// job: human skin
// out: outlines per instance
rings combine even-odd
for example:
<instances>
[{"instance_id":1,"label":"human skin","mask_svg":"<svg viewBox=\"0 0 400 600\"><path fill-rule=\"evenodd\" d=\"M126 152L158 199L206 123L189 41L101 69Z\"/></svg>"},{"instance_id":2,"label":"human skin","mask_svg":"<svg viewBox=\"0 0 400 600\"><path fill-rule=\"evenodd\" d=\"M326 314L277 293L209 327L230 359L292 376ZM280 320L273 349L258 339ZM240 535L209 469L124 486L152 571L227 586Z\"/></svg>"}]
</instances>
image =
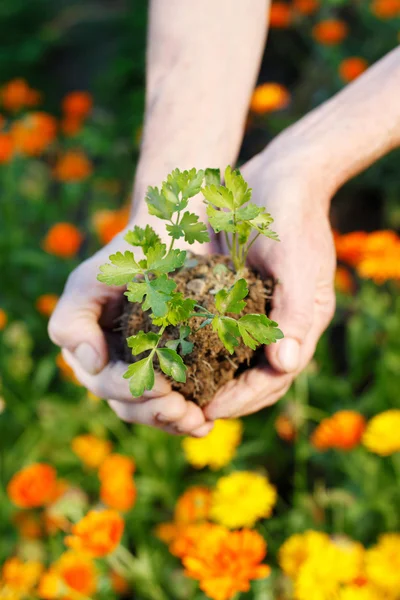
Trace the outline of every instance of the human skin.
<instances>
[{"instance_id":1,"label":"human skin","mask_svg":"<svg viewBox=\"0 0 400 600\"><path fill-rule=\"evenodd\" d=\"M398 145L400 133L400 107L396 101L400 85L400 52L395 50L340 93L287 130L240 170L253 189L253 201L266 206L275 218L274 226L282 241L278 243L260 239L253 247L249 260L260 272L273 274L278 280L271 316L286 334L284 339L264 350L269 363L250 370L220 390L204 412L175 392L163 377L158 377L155 389L139 400L133 400L122 374L127 366L108 364L107 348L98 321L102 312L120 296L122 290L105 286L96 281L98 266L107 261L111 252L125 249L121 235L73 272L50 323L50 337L64 349L65 355L81 382L98 395L109 399L114 410L122 419L159 426L170 432L203 436L211 429L213 419L245 415L275 402L286 392L294 377L309 363L319 338L331 319L334 309L333 281L335 265L334 249L328 218L330 198L343 183ZM148 92L143 147L135 184L132 224L145 225L149 220L143 200L146 185L157 185L172 168L224 167L235 162L248 104L264 42L267 3L256 0L249 12L240 1L231 11L232 1L192 3L175 0L167 4L159 0L152 3L148 71ZM204 208L197 198L192 208L204 219ZM195 248L200 253L218 248L214 239L211 246Z\"/></svg>"}]
</instances>

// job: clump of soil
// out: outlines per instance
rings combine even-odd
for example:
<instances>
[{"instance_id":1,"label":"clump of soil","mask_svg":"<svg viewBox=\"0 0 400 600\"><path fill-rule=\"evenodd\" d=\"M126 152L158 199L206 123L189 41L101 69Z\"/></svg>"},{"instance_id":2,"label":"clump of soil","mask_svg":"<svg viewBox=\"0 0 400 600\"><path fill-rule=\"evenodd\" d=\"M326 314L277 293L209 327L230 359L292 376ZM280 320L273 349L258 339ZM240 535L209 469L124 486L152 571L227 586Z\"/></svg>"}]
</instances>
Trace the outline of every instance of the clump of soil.
<instances>
[{"instance_id":1,"label":"clump of soil","mask_svg":"<svg viewBox=\"0 0 400 600\"><path fill-rule=\"evenodd\" d=\"M189 335L188 340L194 343L193 351L183 357L187 370L187 383L178 383L172 380L172 387L183 394L186 399L195 401L201 406L206 406L219 388L234 377L240 366L248 366L255 352L242 343L237 347L234 354L230 355L211 326L207 326ZM176 291L181 292L183 296L195 299L198 303L211 311L215 311L214 297L219 290L234 285L236 275L231 267L229 257L222 255L199 256L188 253L187 264L171 276L177 284ZM144 356L133 357L125 339L141 330L145 332L152 331L157 332L159 328L152 325L149 312L143 312L140 303L127 303L121 318L121 334L123 338L123 359L129 363L135 362ZM249 294L246 300L247 304L242 314L267 314L274 287L273 278L263 281L257 273L246 268L242 275L247 282ZM169 340L179 338L179 328L171 326L165 330L160 346ZM198 328L205 319L194 317L189 321L192 330ZM225 269L216 265L225 265ZM235 318L239 315L229 315Z\"/></svg>"}]
</instances>

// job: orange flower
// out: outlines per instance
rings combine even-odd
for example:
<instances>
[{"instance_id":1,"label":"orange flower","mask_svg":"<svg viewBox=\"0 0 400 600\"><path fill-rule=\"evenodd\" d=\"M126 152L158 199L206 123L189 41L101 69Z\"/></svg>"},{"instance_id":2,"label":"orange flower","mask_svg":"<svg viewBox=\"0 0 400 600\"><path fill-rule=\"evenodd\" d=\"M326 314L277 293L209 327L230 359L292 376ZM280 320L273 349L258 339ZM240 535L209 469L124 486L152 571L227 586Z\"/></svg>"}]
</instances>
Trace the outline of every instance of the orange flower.
<instances>
[{"instance_id":1,"label":"orange flower","mask_svg":"<svg viewBox=\"0 0 400 600\"><path fill-rule=\"evenodd\" d=\"M0 163L5 163L9 162L12 157L13 153L13 143L11 135L8 133L0 133Z\"/></svg>"},{"instance_id":2,"label":"orange flower","mask_svg":"<svg viewBox=\"0 0 400 600\"><path fill-rule=\"evenodd\" d=\"M66 95L63 100L62 104L62 108L65 114L69 117L73 117L77 119L82 119L86 117L92 110L93 102L92 97L90 93L86 91L73 91Z\"/></svg>"},{"instance_id":3,"label":"orange flower","mask_svg":"<svg viewBox=\"0 0 400 600\"><path fill-rule=\"evenodd\" d=\"M79 380L76 377L72 368L68 365L63 356L61 352L56 356L55 362L57 366L60 370L63 378L66 380L71 381L79 386L80 384Z\"/></svg>"},{"instance_id":4,"label":"orange flower","mask_svg":"<svg viewBox=\"0 0 400 600\"><path fill-rule=\"evenodd\" d=\"M292 419L286 414L280 414L277 418L275 422L275 429L279 437L285 441L290 442L294 441L297 437L297 433L296 428Z\"/></svg>"},{"instance_id":5,"label":"orange flower","mask_svg":"<svg viewBox=\"0 0 400 600\"><path fill-rule=\"evenodd\" d=\"M40 100L40 94L35 90L31 89L24 79L14 79L5 85L2 90L1 93L2 102L5 109L12 112L16 112L27 106L33 106L38 104Z\"/></svg>"},{"instance_id":6,"label":"orange flower","mask_svg":"<svg viewBox=\"0 0 400 600\"><path fill-rule=\"evenodd\" d=\"M111 454L105 458L100 467L99 472L99 476L100 480L104 480L114 476L115 475L132 475L135 470L135 462L130 458L126 456L120 454L114 453L116 454Z\"/></svg>"},{"instance_id":7,"label":"orange flower","mask_svg":"<svg viewBox=\"0 0 400 600\"><path fill-rule=\"evenodd\" d=\"M256 87L251 98L250 109L257 114L263 114L285 108L290 103L290 95L287 89L283 85L276 83L265 83Z\"/></svg>"},{"instance_id":8,"label":"orange flower","mask_svg":"<svg viewBox=\"0 0 400 600\"><path fill-rule=\"evenodd\" d=\"M296 11L304 15L309 15L313 14L318 10L320 5L319 0L293 0L293 4Z\"/></svg>"},{"instance_id":9,"label":"orange flower","mask_svg":"<svg viewBox=\"0 0 400 600\"><path fill-rule=\"evenodd\" d=\"M269 575L271 569L266 565L260 564L266 554L266 544L263 538L255 531L245 529L232 532L214 525L201 535L197 539L189 554L183 557L182 561L185 568L185 575L199 581L200 588L206 595L214 600L228 600L234 597L236 593L250 591L250 581L254 579L263 579Z\"/></svg>"},{"instance_id":10,"label":"orange flower","mask_svg":"<svg viewBox=\"0 0 400 600\"><path fill-rule=\"evenodd\" d=\"M400 0L374 0L371 4L371 12L377 17L381 19L389 19L397 17L400 15Z\"/></svg>"},{"instance_id":11,"label":"orange flower","mask_svg":"<svg viewBox=\"0 0 400 600\"><path fill-rule=\"evenodd\" d=\"M101 484L100 497L102 502L108 507L120 511L129 511L134 505L137 494L136 487L131 476L122 474L120 473L103 480Z\"/></svg>"},{"instance_id":12,"label":"orange flower","mask_svg":"<svg viewBox=\"0 0 400 600\"><path fill-rule=\"evenodd\" d=\"M334 19L330 19L328 20L322 21L316 24L313 29L313 35L316 41L321 44L331 46L341 43L346 37L348 33L348 27L346 23L340 20Z\"/></svg>"},{"instance_id":13,"label":"orange flower","mask_svg":"<svg viewBox=\"0 0 400 600\"><path fill-rule=\"evenodd\" d=\"M61 122L61 129L65 136L74 136L81 131L83 122L80 117L78 118L74 116L66 116Z\"/></svg>"},{"instance_id":14,"label":"orange flower","mask_svg":"<svg viewBox=\"0 0 400 600\"><path fill-rule=\"evenodd\" d=\"M4 329L6 325L8 320L6 312L2 309L0 307L0 331Z\"/></svg>"},{"instance_id":15,"label":"orange flower","mask_svg":"<svg viewBox=\"0 0 400 600\"><path fill-rule=\"evenodd\" d=\"M72 450L88 468L98 469L112 450L112 445L110 441L102 439L90 434L86 434L84 435L76 436L71 443Z\"/></svg>"},{"instance_id":16,"label":"orange flower","mask_svg":"<svg viewBox=\"0 0 400 600\"><path fill-rule=\"evenodd\" d=\"M336 413L327 419L323 419L314 431L311 438L311 442L318 450L323 451L332 448L346 450L350 450L357 446L360 442L366 427L366 420L360 413L349 410L343 410Z\"/></svg>"},{"instance_id":17,"label":"orange flower","mask_svg":"<svg viewBox=\"0 0 400 600\"><path fill-rule=\"evenodd\" d=\"M57 483L55 469L49 465L40 463L36 463L24 468L14 475L8 485L7 490L10 500L17 506L21 508L30 508L39 507L48 504L52 499Z\"/></svg>"},{"instance_id":18,"label":"orange flower","mask_svg":"<svg viewBox=\"0 0 400 600\"><path fill-rule=\"evenodd\" d=\"M114 571L111 571L110 576L111 584L114 591L119 595L123 595L125 596L130 589L130 586L128 581L123 577Z\"/></svg>"},{"instance_id":19,"label":"orange flower","mask_svg":"<svg viewBox=\"0 0 400 600\"><path fill-rule=\"evenodd\" d=\"M65 182L79 182L89 177L92 173L93 167L91 162L83 152L79 151L68 151L59 159L54 169L54 175L56 179Z\"/></svg>"},{"instance_id":20,"label":"orange flower","mask_svg":"<svg viewBox=\"0 0 400 600\"><path fill-rule=\"evenodd\" d=\"M355 287L353 279L348 269L339 265L336 270L335 279L335 286L338 291L344 294L351 294L355 292Z\"/></svg>"},{"instance_id":21,"label":"orange flower","mask_svg":"<svg viewBox=\"0 0 400 600\"><path fill-rule=\"evenodd\" d=\"M50 316L54 310L59 298L56 294L44 294L37 298L36 303L36 308L39 313L47 317L51 317Z\"/></svg>"},{"instance_id":22,"label":"orange flower","mask_svg":"<svg viewBox=\"0 0 400 600\"><path fill-rule=\"evenodd\" d=\"M129 207L124 207L119 210L111 211L113 210L105 210L97 211L93 217L93 224L100 241L104 244L108 243L128 224L129 216Z\"/></svg>"},{"instance_id":23,"label":"orange flower","mask_svg":"<svg viewBox=\"0 0 400 600\"><path fill-rule=\"evenodd\" d=\"M41 538L43 534L43 530L40 522L37 516L33 513L25 511L20 511L15 514L13 521L21 536L21 537L29 539L36 539Z\"/></svg>"},{"instance_id":24,"label":"orange flower","mask_svg":"<svg viewBox=\"0 0 400 600\"><path fill-rule=\"evenodd\" d=\"M365 242L363 254L357 264L357 269L358 273L361 277L373 279L375 283L380 284L390 279L396 280L400 281L400 237L394 232L390 230L381 230L369 234Z\"/></svg>"},{"instance_id":25,"label":"orange flower","mask_svg":"<svg viewBox=\"0 0 400 600\"><path fill-rule=\"evenodd\" d=\"M39 596L46 600L51 600L62 597L65 600L73 600L77 598L77 594L88 598L92 597L96 590L97 584L97 574L95 566L92 559L84 554L71 551L66 551L51 567L49 571L42 576L39 585Z\"/></svg>"},{"instance_id":26,"label":"orange flower","mask_svg":"<svg viewBox=\"0 0 400 600\"><path fill-rule=\"evenodd\" d=\"M76 255L82 242L83 238L82 234L80 232L73 224L60 222L52 226L45 237L43 243L43 247L46 252L64 258L71 258Z\"/></svg>"},{"instance_id":27,"label":"orange flower","mask_svg":"<svg viewBox=\"0 0 400 600\"><path fill-rule=\"evenodd\" d=\"M26 594L30 594L38 581L43 569L43 567L41 563L37 561L31 561L23 562L19 557L12 557L4 563L2 571L2 583L14 590L24 595Z\"/></svg>"},{"instance_id":28,"label":"orange flower","mask_svg":"<svg viewBox=\"0 0 400 600\"><path fill-rule=\"evenodd\" d=\"M208 487L195 486L190 488L180 496L175 507L174 518L176 523L180 523L187 524L207 520L209 517L211 506L211 500L212 492Z\"/></svg>"},{"instance_id":29,"label":"orange flower","mask_svg":"<svg viewBox=\"0 0 400 600\"><path fill-rule=\"evenodd\" d=\"M10 132L16 149L21 152L30 156L36 156L41 154L55 139L57 126L55 118L43 112L32 113L17 121L12 126Z\"/></svg>"},{"instance_id":30,"label":"orange flower","mask_svg":"<svg viewBox=\"0 0 400 600\"><path fill-rule=\"evenodd\" d=\"M114 551L120 543L124 528L124 522L122 518L116 511L112 510L91 511L72 528L72 536L68 536L65 540L66 544L73 549L85 551L95 557L102 557Z\"/></svg>"},{"instance_id":31,"label":"orange flower","mask_svg":"<svg viewBox=\"0 0 400 600\"><path fill-rule=\"evenodd\" d=\"M290 5L285 2L277 1L272 2L270 11L269 20L269 24L271 28L287 28L291 23L292 18L292 14Z\"/></svg>"},{"instance_id":32,"label":"orange flower","mask_svg":"<svg viewBox=\"0 0 400 600\"><path fill-rule=\"evenodd\" d=\"M357 232L351 232L351 233L342 235L338 234L335 237L335 244L338 259L352 266L356 266L359 262L363 255L365 250L365 245L368 238L368 233L361 231Z\"/></svg>"},{"instance_id":33,"label":"orange flower","mask_svg":"<svg viewBox=\"0 0 400 600\"><path fill-rule=\"evenodd\" d=\"M362 74L368 67L368 62L364 58L360 57L349 57L341 62L339 66L339 74L342 79L346 82L350 82L354 80Z\"/></svg>"}]
</instances>

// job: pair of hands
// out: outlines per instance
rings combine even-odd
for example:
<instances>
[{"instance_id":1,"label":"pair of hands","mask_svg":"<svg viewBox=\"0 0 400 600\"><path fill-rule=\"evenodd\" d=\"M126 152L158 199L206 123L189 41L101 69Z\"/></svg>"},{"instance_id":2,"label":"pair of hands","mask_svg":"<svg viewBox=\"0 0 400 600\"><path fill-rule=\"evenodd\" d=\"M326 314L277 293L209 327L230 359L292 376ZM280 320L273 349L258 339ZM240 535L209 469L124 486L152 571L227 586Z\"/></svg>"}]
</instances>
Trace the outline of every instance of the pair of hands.
<instances>
[{"instance_id":1,"label":"pair of hands","mask_svg":"<svg viewBox=\"0 0 400 600\"><path fill-rule=\"evenodd\" d=\"M122 233L72 273L49 324L49 333L52 341L61 347L65 358L81 383L93 393L106 399L119 417L126 421L156 426L170 433L202 437L211 430L215 419L237 417L252 413L274 403L286 393L295 376L311 361L318 339L332 318L335 304L334 287L335 253L327 212L329 194L317 176L306 175L305 158L301 152L279 142L274 143L240 169L253 191L253 202L265 206L275 219L274 227L281 239L280 244L261 237L252 247L248 262L262 274L274 276L279 282L274 294L271 318L278 322L286 338L271 346L265 347L266 361L221 388L212 401L204 410L172 390L169 382L161 375L157 376L154 389L137 399L132 398L127 381L121 378L127 367L123 362L110 363L102 326L110 326L117 315L123 289L109 287L97 281L99 266L107 262L110 254L126 247ZM224 252L221 242L215 236L211 242L194 249L198 253ZM148 222L145 217L138 217L134 223L143 226Z\"/></svg>"}]
</instances>

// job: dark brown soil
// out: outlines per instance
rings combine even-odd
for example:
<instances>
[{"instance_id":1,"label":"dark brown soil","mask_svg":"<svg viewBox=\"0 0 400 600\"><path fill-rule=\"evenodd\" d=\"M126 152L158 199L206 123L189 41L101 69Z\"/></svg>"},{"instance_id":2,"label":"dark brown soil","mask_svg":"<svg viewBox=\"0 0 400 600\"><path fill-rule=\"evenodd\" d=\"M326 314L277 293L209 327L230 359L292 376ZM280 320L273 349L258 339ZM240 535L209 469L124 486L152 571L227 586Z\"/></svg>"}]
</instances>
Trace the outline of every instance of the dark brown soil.
<instances>
[{"instance_id":1,"label":"dark brown soil","mask_svg":"<svg viewBox=\"0 0 400 600\"><path fill-rule=\"evenodd\" d=\"M211 326L207 326L190 335L188 339L194 343L193 351L183 357L187 370L187 381L183 384L172 381L172 387L183 394L185 398L196 402L201 406L205 406L211 400L218 388L233 378L239 367L248 366L254 355L254 351L242 344L237 347L234 354L230 356ZM177 290L187 297L195 298L197 302L212 312L215 310L214 299L215 294L219 289L233 285L235 281L235 274L230 267L229 257L221 255L200 256L189 255L191 265L182 268L172 276L177 284ZM126 303L121 320L121 333L123 337L123 359L127 362L135 362L143 356L133 357L124 339L142 330L146 331L158 331L159 328L152 325L148 312L143 312L139 303ZM243 314L252 313L264 314L268 313L274 285L272 278L265 282L253 271L246 269L242 276L247 281L249 292ZM165 332L160 346L170 339L179 338L179 328L170 326ZM204 319L193 317L190 321L191 329L197 329ZM216 264L224 264L228 269L215 269ZM229 315L237 318L238 315Z\"/></svg>"}]
</instances>

